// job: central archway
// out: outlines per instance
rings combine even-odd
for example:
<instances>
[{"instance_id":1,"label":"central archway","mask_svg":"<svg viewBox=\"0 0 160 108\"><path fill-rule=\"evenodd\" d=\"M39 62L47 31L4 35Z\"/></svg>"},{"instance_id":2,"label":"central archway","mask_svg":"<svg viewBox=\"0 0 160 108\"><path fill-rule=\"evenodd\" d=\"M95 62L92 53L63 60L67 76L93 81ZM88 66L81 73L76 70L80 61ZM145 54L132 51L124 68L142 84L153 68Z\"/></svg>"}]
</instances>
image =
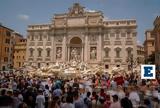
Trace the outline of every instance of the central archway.
<instances>
[{"instance_id":1,"label":"central archway","mask_svg":"<svg viewBox=\"0 0 160 108\"><path fill-rule=\"evenodd\" d=\"M70 49L69 47L70 51L69 54L70 52L69 56L70 54L69 60L77 61L81 61L81 56L82 58L81 54L82 56L82 42L81 38L77 37L73 37L70 41Z\"/></svg>"},{"instance_id":2,"label":"central archway","mask_svg":"<svg viewBox=\"0 0 160 108\"><path fill-rule=\"evenodd\" d=\"M70 40L70 44L77 44L81 45L82 44L82 40L78 37L74 37Z\"/></svg>"}]
</instances>

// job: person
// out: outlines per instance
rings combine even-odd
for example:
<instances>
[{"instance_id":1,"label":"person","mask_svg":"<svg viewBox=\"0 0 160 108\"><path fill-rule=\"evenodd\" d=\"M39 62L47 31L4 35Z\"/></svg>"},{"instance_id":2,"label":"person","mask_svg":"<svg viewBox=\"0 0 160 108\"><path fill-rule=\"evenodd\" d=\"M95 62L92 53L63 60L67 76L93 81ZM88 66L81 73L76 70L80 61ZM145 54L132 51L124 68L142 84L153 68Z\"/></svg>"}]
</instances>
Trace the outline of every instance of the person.
<instances>
[{"instance_id":1,"label":"person","mask_svg":"<svg viewBox=\"0 0 160 108\"><path fill-rule=\"evenodd\" d=\"M55 96L60 97L62 95L62 91L59 87L55 87L57 88L53 91L53 97L57 97Z\"/></svg>"},{"instance_id":2,"label":"person","mask_svg":"<svg viewBox=\"0 0 160 108\"><path fill-rule=\"evenodd\" d=\"M139 105L140 101L140 98L137 92L135 87L131 87L131 92L129 94L129 99L130 99L132 103L134 108L135 108Z\"/></svg>"},{"instance_id":3,"label":"person","mask_svg":"<svg viewBox=\"0 0 160 108\"><path fill-rule=\"evenodd\" d=\"M18 108L28 108L27 104L23 102L24 103L19 104Z\"/></svg>"},{"instance_id":4,"label":"person","mask_svg":"<svg viewBox=\"0 0 160 108\"><path fill-rule=\"evenodd\" d=\"M89 92L87 92L87 95L84 99L84 108L92 108L92 102L90 98L91 93Z\"/></svg>"},{"instance_id":5,"label":"person","mask_svg":"<svg viewBox=\"0 0 160 108\"><path fill-rule=\"evenodd\" d=\"M94 91L93 90L91 99L92 101L92 108L97 108L98 98L98 96L96 92Z\"/></svg>"},{"instance_id":6,"label":"person","mask_svg":"<svg viewBox=\"0 0 160 108\"><path fill-rule=\"evenodd\" d=\"M76 90L80 89L79 88L79 84L76 78L75 77L74 82L72 87Z\"/></svg>"},{"instance_id":7,"label":"person","mask_svg":"<svg viewBox=\"0 0 160 108\"><path fill-rule=\"evenodd\" d=\"M112 96L113 98L113 102L111 104L109 108L121 108L121 105L118 99L118 95L114 95Z\"/></svg>"},{"instance_id":8,"label":"person","mask_svg":"<svg viewBox=\"0 0 160 108\"><path fill-rule=\"evenodd\" d=\"M122 86L119 85L118 88L117 94L120 100L125 97L125 94L123 90Z\"/></svg>"},{"instance_id":9,"label":"person","mask_svg":"<svg viewBox=\"0 0 160 108\"><path fill-rule=\"evenodd\" d=\"M60 98L56 96L57 97L53 97L53 98L50 103L49 102L48 108L60 108L60 104L59 106L60 102Z\"/></svg>"},{"instance_id":10,"label":"person","mask_svg":"<svg viewBox=\"0 0 160 108\"><path fill-rule=\"evenodd\" d=\"M101 89L100 92L99 96L99 100L101 104L105 104L104 103L106 100L107 96L105 92L104 93L104 89Z\"/></svg>"},{"instance_id":11,"label":"person","mask_svg":"<svg viewBox=\"0 0 160 108\"><path fill-rule=\"evenodd\" d=\"M50 94L49 90L49 86L47 85L45 85L45 89L44 93L45 99L45 108L48 108L49 95Z\"/></svg>"},{"instance_id":12,"label":"person","mask_svg":"<svg viewBox=\"0 0 160 108\"><path fill-rule=\"evenodd\" d=\"M82 99L79 98L78 92L75 92L74 95L74 104L75 108L83 108L84 107L84 103Z\"/></svg>"},{"instance_id":13,"label":"person","mask_svg":"<svg viewBox=\"0 0 160 108\"><path fill-rule=\"evenodd\" d=\"M33 93L33 88L32 87L28 87L27 91L25 92L24 93L24 101L28 106L29 107L31 108L35 108L35 104L36 96L34 92Z\"/></svg>"},{"instance_id":14,"label":"person","mask_svg":"<svg viewBox=\"0 0 160 108\"><path fill-rule=\"evenodd\" d=\"M45 108L45 97L43 96L43 92L40 88L38 91L38 94L36 98L36 108Z\"/></svg>"},{"instance_id":15,"label":"person","mask_svg":"<svg viewBox=\"0 0 160 108\"><path fill-rule=\"evenodd\" d=\"M14 102L12 97L5 95L6 90L3 89L1 92L0 101L0 108L14 108L12 107L14 103Z\"/></svg>"},{"instance_id":16,"label":"person","mask_svg":"<svg viewBox=\"0 0 160 108\"><path fill-rule=\"evenodd\" d=\"M132 102L127 98L129 97L125 97L121 99L120 104L121 102L121 107L124 108L133 108Z\"/></svg>"},{"instance_id":17,"label":"person","mask_svg":"<svg viewBox=\"0 0 160 108\"><path fill-rule=\"evenodd\" d=\"M12 97L14 102L13 107L13 108L17 108L21 103L21 101L18 97L18 91L14 90L13 93L13 97Z\"/></svg>"},{"instance_id":18,"label":"person","mask_svg":"<svg viewBox=\"0 0 160 108\"><path fill-rule=\"evenodd\" d=\"M73 102L73 98L71 96L67 96L66 99L66 104L65 102L62 106L62 108L74 108L74 106L72 102Z\"/></svg>"},{"instance_id":19,"label":"person","mask_svg":"<svg viewBox=\"0 0 160 108\"><path fill-rule=\"evenodd\" d=\"M144 104L146 108L152 108L151 101L148 99L144 99Z\"/></svg>"}]
</instances>

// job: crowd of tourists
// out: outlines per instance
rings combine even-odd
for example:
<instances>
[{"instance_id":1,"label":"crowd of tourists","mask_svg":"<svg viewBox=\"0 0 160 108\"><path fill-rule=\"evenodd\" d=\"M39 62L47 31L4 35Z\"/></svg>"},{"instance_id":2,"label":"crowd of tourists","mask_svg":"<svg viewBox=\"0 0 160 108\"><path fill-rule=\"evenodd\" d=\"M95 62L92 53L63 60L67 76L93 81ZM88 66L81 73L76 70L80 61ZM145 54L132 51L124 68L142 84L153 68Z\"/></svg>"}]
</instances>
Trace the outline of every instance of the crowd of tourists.
<instances>
[{"instance_id":1,"label":"crowd of tourists","mask_svg":"<svg viewBox=\"0 0 160 108\"><path fill-rule=\"evenodd\" d=\"M141 80L138 74L128 74L122 75L118 74L114 75L107 74L85 75L80 76L76 77L69 77L63 78L59 76L50 76L46 77L28 76L24 75L23 72L19 74L11 72L10 73L0 72L0 108L160 108L160 90L158 80Z\"/></svg>"}]
</instances>

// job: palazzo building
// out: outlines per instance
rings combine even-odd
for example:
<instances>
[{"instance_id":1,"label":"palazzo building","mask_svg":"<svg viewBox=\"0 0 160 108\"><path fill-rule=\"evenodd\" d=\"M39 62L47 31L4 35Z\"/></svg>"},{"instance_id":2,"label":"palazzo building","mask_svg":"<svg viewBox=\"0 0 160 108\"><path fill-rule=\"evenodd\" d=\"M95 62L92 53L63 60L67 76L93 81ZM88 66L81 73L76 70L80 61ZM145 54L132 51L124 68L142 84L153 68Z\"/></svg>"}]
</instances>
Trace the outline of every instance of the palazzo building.
<instances>
[{"instance_id":1,"label":"palazzo building","mask_svg":"<svg viewBox=\"0 0 160 108\"><path fill-rule=\"evenodd\" d=\"M151 63L151 61L149 60L151 56L155 54L155 37L152 31L153 31L151 28L150 30L146 30L145 33L145 40L143 46L144 44L145 58L145 63Z\"/></svg>"},{"instance_id":2,"label":"palazzo building","mask_svg":"<svg viewBox=\"0 0 160 108\"><path fill-rule=\"evenodd\" d=\"M145 55L144 46L142 45L137 45L137 63L140 64L144 64L145 62Z\"/></svg>"},{"instance_id":3,"label":"palazzo building","mask_svg":"<svg viewBox=\"0 0 160 108\"><path fill-rule=\"evenodd\" d=\"M82 6L78 3L76 3L70 8L69 8L68 12L61 14L57 14L53 17L51 22L47 24L38 24L28 25L27 32L27 42L26 59L26 63L30 65L34 65L38 67L52 64L56 62L62 62L81 61L92 65L96 64L100 64L108 69L112 69L114 67L123 67L127 69L128 65L127 59L131 54L136 60L137 56L137 30L136 32L137 25L135 19L109 20L104 18L102 11L88 11Z\"/></svg>"},{"instance_id":4,"label":"palazzo building","mask_svg":"<svg viewBox=\"0 0 160 108\"><path fill-rule=\"evenodd\" d=\"M13 69L13 61L14 45L17 43L15 42L19 42L20 39L24 37L20 34L16 32L10 28L5 26L1 24L0 25L0 72L2 69L2 71L11 69L12 67Z\"/></svg>"},{"instance_id":5,"label":"palazzo building","mask_svg":"<svg viewBox=\"0 0 160 108\"><path fill-rule=\"evenodd\" d=\"M26 42L27 44L26 39L22 38L24 39L22 39L14 45L14 51L13 62L13 66L15 69L20 68L24 65L25 60L26 56L25 58L26 52Z\"/></svg>"},{"instance_id":6,"label":"palazzo building","mask_svg":"<svg viewBox=\"0 0 160 108\"><path fill-rule=\"evenodd\" d=\"M155 63L157 67L157 69L160 73L160 16L157 16L154 22L154 26L153 33L155 37Z\"/></svg>"}]
</instances>

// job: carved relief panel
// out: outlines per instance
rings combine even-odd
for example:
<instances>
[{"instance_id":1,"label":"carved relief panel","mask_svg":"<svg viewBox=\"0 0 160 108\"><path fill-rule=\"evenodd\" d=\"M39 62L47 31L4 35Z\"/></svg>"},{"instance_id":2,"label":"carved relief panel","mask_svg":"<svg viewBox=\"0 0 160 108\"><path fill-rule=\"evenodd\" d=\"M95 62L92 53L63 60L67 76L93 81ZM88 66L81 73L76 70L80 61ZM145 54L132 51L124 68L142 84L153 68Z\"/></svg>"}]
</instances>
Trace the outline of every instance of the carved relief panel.
<instances>
[{"instance_id":1,"label":"carved relief panel","mask_svg":"<svg viewBox=\"0 0 160 108\"><path fill-rule=\"evenodd\" d=\"M62 42L63 40L63 36L55 36L55 42Z\"/></svg>"},{"instance_id":2,"label":"carved relief panel","mask_svg":"<svg viewBox=\"0 0 160 108\"><path fill-rule=\"evenodd\" d=\"M98 38L97 37L96 35L90 35L89 38L90 42L96 42Z\"/></svg>"}]
</instances>

